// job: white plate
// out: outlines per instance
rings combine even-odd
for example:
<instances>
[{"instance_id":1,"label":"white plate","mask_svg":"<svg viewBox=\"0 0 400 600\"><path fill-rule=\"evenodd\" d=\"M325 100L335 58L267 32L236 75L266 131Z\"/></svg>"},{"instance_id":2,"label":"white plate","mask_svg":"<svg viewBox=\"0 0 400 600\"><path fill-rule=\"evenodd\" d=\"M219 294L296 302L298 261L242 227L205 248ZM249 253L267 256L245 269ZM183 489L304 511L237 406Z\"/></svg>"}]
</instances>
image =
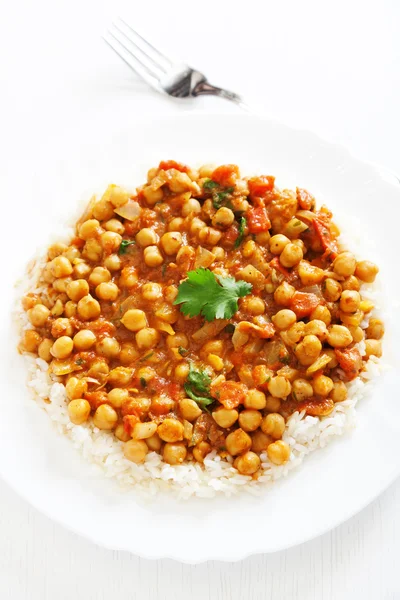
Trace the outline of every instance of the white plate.
<instances>
[{"instance_id":1,"label":"white plate","mask_svg":"<svg viewBox=\"0 0 400 600\"><path fill-rule=\"evenodd\" d=\"M376 168L358 161L341 148L324 142L313 135L252 116L192 115L126 124L118 114L111 119L79 123L79 130L57 132L53 139L42 141L28 158L6 164L6 177L1 189L4 203L12 202L8 225L3 219L2 236L3 311L1 345L0 474L17 492L46 515L68 528L108 548L127 550L148 558L168 557L191 563L212 559L237 560L254 553L276 551L303 542L328 530L356 513L386 488L400 472L398 445L400 426L396 379L399 362L399 346L391 343L400 333L393 302L399 298L397 254L392 250L398 237L400 187L385 180ZM7 317L11 293L9 288L36 247L43 244L59 223L72 215L85 190L113 181L135 185L142 182L149 167L169 157L192 165L207 162L237 162L245 174L259 171L276 175L278 186L305 186L320 200L356 224L353 232L375 247L373 257L379 264L387 303L385 360L395 367L379 380L373 394L358 407L358 426L354 432L307 458L301 467L258 499L242 494L234 499L194 500L179 504L165 497L145 505L133 496L121 493L111 481L93 478L85 462L79 458L69 442L56 434L48 418L31 399L25 387L25 375L22 362L15 354Z\"/></svg>"}]
</instances>

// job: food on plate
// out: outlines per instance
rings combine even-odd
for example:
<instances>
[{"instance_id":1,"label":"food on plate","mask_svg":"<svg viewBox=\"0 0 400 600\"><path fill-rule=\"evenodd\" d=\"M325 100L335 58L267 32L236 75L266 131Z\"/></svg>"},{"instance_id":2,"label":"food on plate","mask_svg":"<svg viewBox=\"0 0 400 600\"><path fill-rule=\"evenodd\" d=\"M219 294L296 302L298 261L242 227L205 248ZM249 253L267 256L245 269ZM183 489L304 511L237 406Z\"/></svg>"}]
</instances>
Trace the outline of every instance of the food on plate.
<instances>
[{"instance_id":1,"label":"food on plate","mask_svg":"<svg viewBox=\"0 0 400 600\"><path fill-rule=\"evenodd\" d=\"M215 490L224 488L214 481L234 479L242 484L278 478L287 463L298 462L299 446L317 446L330 418L332 434L343 432L345 410L353 408L354 382L359 386L382 354L383 325L367 292L379 269L369 260L360 260L339 242L339 230L326 206L317 207L315 199L306 189L278 189L273 176L242 177L236 165L204 166L197 170L173 161L163 161L149 172L147 182L132 193L117 185L110 185L100 199L93 198L67 243L57 242L49 247L32 290L21 299L28 323L22 334L20 350L36 358L32 379L40 372L41 383L48 382L47 393L30 384L49 406L57 407L63 427L77 442L78 436L104 441L107 448L97 462L112 462L114 454L126 470L132 466L135 482L141 473L150 479L154 463L161 474L176 467L187 467ZM313 429L311 441L306 434L311 425Z\"/></svg>"}]
</instances>

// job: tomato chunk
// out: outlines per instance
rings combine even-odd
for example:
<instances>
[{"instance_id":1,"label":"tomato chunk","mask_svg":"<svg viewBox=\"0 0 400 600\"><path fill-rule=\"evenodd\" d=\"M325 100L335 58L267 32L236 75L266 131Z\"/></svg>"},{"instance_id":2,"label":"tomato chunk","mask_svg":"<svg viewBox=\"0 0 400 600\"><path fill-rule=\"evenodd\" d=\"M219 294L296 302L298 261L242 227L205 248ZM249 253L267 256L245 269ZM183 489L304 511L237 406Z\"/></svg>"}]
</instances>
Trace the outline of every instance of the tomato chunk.
<instances>
[{"instance_id":1,"label":"tomato chunk","mask_svg":"<svg viewBox=\"0 0 400 600\"><path fill-rule=\"evenodd\" d=\"M314 207L315 201L314 197L306 190L301 188L296 188L296 197L299 207L304 210L310 210Z\"/></svg>"},{"instance_id":2,"label":"tomato chunk","mask_svg":"<svg viewBox=\"0 0 400 600\"><path fill-rule=\"evenodd\" d=\"M244 384L232 381L227 381L215 386L211 390L211 395L215 398L227 409L232 409L243 403L246 396L247 388Z\"/></svg>"},{"instance_id":3,"label":"tomato chunk","mask_svg":"<svg viewBox=\"0 0 400 600\"><path fill-rule=\"evenodd\" d=\"M322 247L325 251L324 255L331 260L334 260L338 254L338 246L336 241L333 237L328 227L322 221L317 218L315 218L312 223L314 229L317 236L320 241Z\"/></svg>"},{"instance_id":4,"label":"tomato chunk","mask_svg":"<svg viewBox=\"0 0 400 600\"><path fill-rule=\"evenodd\" d=\"M224 187L234 186L236 182L240 175L238 165L229 164L227 165L223 165L214 170L211 177L212 180Z\"/></svg>"},{"instance_id":5,"label":"tomato chunk","mask_svg":"<svg viewBox=\"0 0 400 600\"><path fill-rule=\"evenodd\" d=\"M181 163L177 162L173 160L170 160L166 161L161 161L159 165L159 169L164 170L175 169L181 172L183 172L187 173L190 169L189 167Z\"/></svg>"},{"instance_id":6,"label":"tomato chunk","mask_svg":"<svg viewBox=\"0 0 400 600\"><path fill-rule=\"evenodd\" d=\"M267 213L266 209L262 207L252 207L247 211L246 216L249 232L253 234L261 233L269 230L271 226L271 223Z\"/></svg>"},{"instance_id":7,"label":"tomato chunk","mask_svg":"<svg viewBox=\"0 0 400 600\"><path fill-rule=\"evenodd\" d=\"M296 291L292 297L290 303L290 309L293 310L298 318L309 316L314 309L320 304L320 300L316 294L310 293L300 292Z\"/></svg>"},{"instance_id":8,"label":"tomato chunk","mask_svg":"<svg viewBox=\"0 0 400 600\"><path fill-rule=\"evenodd\" d=\"M264 197L267 193L272 191L274 187L275 177L271 176L267 176L263 175L263 176L251 178L248 182L248 185L250 193L250 198L253 199L256 197Z\"/></svg>"},{"instance_id":9,"label":"tomato chunk","mask_svg":"<svg viewBox=\"0 0 400 600\"><path fill-rule=\"evenodd\" d=\"M358 376L358 374L362 367L363 363L361 355L357 348L353 347L354 348L335 349L335 354L338 361L339 365L343 370L346 374L349 379L353 379Z\"/></svg>"}]
</instances>

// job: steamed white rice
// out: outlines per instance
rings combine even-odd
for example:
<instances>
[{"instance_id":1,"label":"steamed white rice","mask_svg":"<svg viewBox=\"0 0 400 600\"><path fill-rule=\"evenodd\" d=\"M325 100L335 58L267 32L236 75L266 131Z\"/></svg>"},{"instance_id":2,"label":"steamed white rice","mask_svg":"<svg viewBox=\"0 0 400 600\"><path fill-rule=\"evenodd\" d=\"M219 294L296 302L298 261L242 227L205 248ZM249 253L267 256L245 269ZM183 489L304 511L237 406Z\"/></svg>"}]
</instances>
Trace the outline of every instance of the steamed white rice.
<instances>
[{"instance_id":1,"label":"steamed white rice","mask_svg":"<svg viewBox=\"0 0 400 600\"><path fill-rule=\"evenodd\" d=\"M47 362L32 355L25 355L28 371L28 385L39 406L47 412L54 426L60 434L66 435L85 460L101 469L105 477L116 480L123 488L132 489L147 496L153 496L161 491L170 491L183 500L193 496L212 497L219 493L230 496L242 490L252 494L259 494L264 488L300 465L305 457L316 449L325 447L330 441L354 427L356 415L355 406L370 391L375 377L379 376L382 369L381 361L372 355L361 376L348 384L348 398L343 402L337 404L330 415L322 419L295 412L288 420L283 439L292 448L289 462L281 466L276 466L269 461L266 453L261 454L262 473L256 481L249 476L241 475L232 465L233 459L222 460L214 451L207 456L203 466L195 462L172 466L164 462L157 452L149 452L143 464L137 465L126 459L123 453L123 443L112 434L99 430L91 421L83 425L74 425L69 421L65 387L53 375L50 379ZM40 288L35 289L37 278L43 264L43 258L32 262L27 276L19 287L18 296L29 291L42 292ZM375 305L374 313L381 314L379 294L373 285L362 287L362 296L372 300ZM18 301L16 316L19 330L32 328ZM354 236L347 245L342 235L340 241L344 247L350 247L354 253ZM357 344L361 354L365 356L365 343ZM69 231L62 237L69 240ZM366 328L367 320L361 326Z\"/></svg>"}]
</instances>

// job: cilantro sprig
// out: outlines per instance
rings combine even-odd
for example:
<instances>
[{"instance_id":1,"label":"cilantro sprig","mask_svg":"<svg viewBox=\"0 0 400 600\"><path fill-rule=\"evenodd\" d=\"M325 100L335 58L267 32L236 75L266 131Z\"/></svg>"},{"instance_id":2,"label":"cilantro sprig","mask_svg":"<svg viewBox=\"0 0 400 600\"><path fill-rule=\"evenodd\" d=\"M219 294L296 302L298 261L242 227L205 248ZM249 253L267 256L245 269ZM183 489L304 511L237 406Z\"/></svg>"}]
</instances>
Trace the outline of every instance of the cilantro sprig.
<instances>
[{"instance_id":1,"label":"cilantro sprig","mask_svg":"<svg viewBox=\"0 0 400 600\"><path fill-rule=\"evenodd\" d=\"M135 241L123 240L125 239L123 239L118 250L118 254L121 255L126 254L128 247L135 244Z\"/></svg>"},{"instance_id":2,"label":"cilantro sprig","mask_svg":"<svg viewBox=\"0 0 400 600\"><path fill-rule=\"evenodd\" d=\"M234 248L236 249L239 247L243 240L245 233L245 229L247 225L247 221L245 217L241 217L239 224L239 234L234 244Z\"/></svg>"},{"instance_id":3,"label":"cilantro sprig","mask_svg":"<svg viewBox=\"0 0 400 600\"><path fill-rule=\"evenodd\" d=\"M235 314L238 309L238 298L246 296L251 292L252 288L251 284L241 280L237 281L232 277L223 277L215 274L208 269L201 267L187 273L187 279L180 284L178 290L178 295L174 303L176 305L181 304L180 310L185 315L191 317L202 315L207 321L211 321L215 319L229 319Z\"/></svg>"},{"instance_id":4,"label":"cilantro sprig","mask_svg":"<svg viewBox=\"0 0 400 600\"><path fill-rule=\"evenodd\" d=\"M206 407L216 401L210 395L210 389L211 379L207 372L196 370L190 362L189 372L184 388L187 395L197 403L203 410L207 410Z\"/></svg>"}]
</instances>

